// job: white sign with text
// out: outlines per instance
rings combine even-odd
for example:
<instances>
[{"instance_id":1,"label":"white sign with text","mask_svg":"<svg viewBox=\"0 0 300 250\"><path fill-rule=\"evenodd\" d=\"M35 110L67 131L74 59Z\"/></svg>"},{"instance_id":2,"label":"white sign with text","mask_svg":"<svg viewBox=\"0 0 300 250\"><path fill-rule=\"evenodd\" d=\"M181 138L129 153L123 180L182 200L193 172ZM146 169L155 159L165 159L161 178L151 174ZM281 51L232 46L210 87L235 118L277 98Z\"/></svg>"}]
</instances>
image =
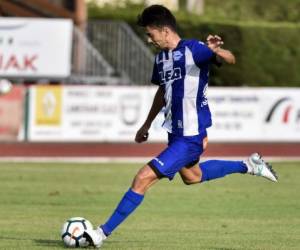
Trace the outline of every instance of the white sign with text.
<instances>
[{"instance_id":1,"label":"white sign with text","mask_svg":"<svg viewBox=\"0 0 300 250\"><path fill-rule=\"evenodd\" d=\"M57 77L62 78L70 75L71 63L72 35L73 25L72 20L66 19L32 18L20 18L0 17L0 75L4 77Z\"/></svg>"},{"instance_id":2,"label":"white sign with text","mask_svg":"<svg viewBox=\"0 0 300 250\"><path fill-rule=\"evenodd\" d=\"M32 141L82 141L105 142L134 142L135 133L144 122L149 111L157 88L153 87L136 87L82 86L32 86L30 90L30 101L28 138ZM271 142L282 141L293 142L300 141L300 89L276 88L209 88L208 93L209 105L212 115L213 126L208 129L209 141L234 142L258 142L267 141ZM154 121L150 130L149 142L165 142L167 138L167 133L161 126L164 119L162 111Z\"/></svg>"}]
</instances>

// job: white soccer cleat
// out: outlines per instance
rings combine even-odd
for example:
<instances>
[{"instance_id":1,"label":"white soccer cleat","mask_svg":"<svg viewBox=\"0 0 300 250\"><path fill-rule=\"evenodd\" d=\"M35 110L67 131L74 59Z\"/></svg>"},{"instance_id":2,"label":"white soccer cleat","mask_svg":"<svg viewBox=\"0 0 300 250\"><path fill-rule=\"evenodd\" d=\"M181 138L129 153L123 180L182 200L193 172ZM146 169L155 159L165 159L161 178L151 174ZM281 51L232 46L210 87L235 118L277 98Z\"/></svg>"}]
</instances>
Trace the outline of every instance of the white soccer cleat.
<instances>
[{"instance_id":1,"label":"white soccer cleat","mask_svg":"<svg viewBox=\"0 0 300 250\"><path fill-rule=\"evenodd\" d=\"M93 246L97 248L100 248L103 243L103 242L107 237L104 233L102 229L99 226L97 229L93 230L94 229L89 229L85 230L83 237L85 237L88 242L89 242L89 246Z\"/></svg>"},{"instance_id":2,"label":"white soccer cleat","mask_svg":"<svg viewBox=\"0 0 300 250\"><path fill-rule=\"evenodd\" d=\"M245 161L244 162L246 165L248 169L247 173L254 175L263 177L274 182L278 182L278 178L275 171L273 170L271 165L269 163L265 163L261 155L257 153L253 153L253 154L249 156L249 158Z\"/></svg>"}]
</instances>

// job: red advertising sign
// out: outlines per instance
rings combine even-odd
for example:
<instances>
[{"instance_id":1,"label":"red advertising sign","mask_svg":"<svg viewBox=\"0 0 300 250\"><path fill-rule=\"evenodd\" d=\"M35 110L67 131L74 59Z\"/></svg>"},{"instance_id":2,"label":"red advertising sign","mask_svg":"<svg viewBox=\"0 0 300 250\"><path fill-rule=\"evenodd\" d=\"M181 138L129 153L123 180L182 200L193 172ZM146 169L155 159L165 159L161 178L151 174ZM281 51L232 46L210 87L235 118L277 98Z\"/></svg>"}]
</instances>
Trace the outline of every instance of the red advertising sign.
<instances>
[{"instance_id":1,"label":"red advertising sign","mask_svg":"<svg viewBox=\"0 0 300 250\"><path fill-rule=\"evenodd\" d=\"M9 93L4 95L0 95L0 141L14 141L22 139L21 137L23 124L24 112L25 90L25 86L14 86Z\"/></svg>"}]
</instances>

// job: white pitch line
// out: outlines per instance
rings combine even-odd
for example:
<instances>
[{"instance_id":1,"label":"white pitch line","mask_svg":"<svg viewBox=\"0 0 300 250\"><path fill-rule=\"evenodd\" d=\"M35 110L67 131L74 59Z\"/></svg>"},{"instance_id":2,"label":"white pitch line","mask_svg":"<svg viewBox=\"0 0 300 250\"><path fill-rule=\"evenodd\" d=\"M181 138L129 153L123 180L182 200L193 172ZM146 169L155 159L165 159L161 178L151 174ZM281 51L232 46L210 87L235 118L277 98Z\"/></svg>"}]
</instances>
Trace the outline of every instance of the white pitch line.
<instances>
[{"instance_id":1,"label":"white pitch line","mask_svg":"<svg viewBox=\"0 0 300 250\"><path fill-rule=\"evenodd\" d=\"M24 162L29 163L31 162L36 163L51 163L49 162L58 163L140 163L145 162L145 163L151 160L153 158L149 157L150 158L142 157L0 157L0 162L7 162L20 163Z\"/></svg>"},{"instance_id":2,"label":"white pitch line","mask_svg":"<svg viewBox=\"0 0 300 250\"><path fill-rule=\"evenodd\" d=\"M143 163L145 164L150 161L153 157L0 157L0 162L13 163L23 163L21 162L28 163L32 162L35 163L51 163L49 162L58 163L115 163ZM280 162L284 161L285 162L300 161L300 156L298 157L264 157L265 161L276 162ZM220 156L216 156L212 157L202 157L200 162L212 159L237 160L243 160L246 158L243 156L228 157Z\"/></svg>"}]
</instances>

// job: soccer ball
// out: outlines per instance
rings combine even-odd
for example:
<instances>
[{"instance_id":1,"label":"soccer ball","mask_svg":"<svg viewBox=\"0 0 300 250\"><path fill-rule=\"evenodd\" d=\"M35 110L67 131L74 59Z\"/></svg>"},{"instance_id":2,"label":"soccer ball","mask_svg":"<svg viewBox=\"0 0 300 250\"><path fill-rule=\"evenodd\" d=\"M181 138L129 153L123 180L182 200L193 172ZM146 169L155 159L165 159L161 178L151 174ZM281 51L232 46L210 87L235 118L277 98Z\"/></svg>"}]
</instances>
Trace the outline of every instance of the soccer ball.
<instances>
[{"instance_id":1,"label":"soccer ball","mask_svg":"<svg viewBox=\"0 0 300 250\"><path fill-rule=\"evenodd\" d=\"M5 79L0 79L0 95L4 95L7 94L11 91L13 86L11 82Z\"/></svg>"},{"instance_id":2,"label":"soccer ball","mask_svg":"<svg viewBox=\"0 0 300 250\"><path fill-rule=\"evenodd\" d=\"M69 219L63 224L63 226L61 232L61 236L65 246L74 248L77 247L85 247L89 245L89 243L84 236L84 233L86 229L93 229L93 227L91 223L87 220L81 217L74 217Z\"/></svg>"}]
</instances>

